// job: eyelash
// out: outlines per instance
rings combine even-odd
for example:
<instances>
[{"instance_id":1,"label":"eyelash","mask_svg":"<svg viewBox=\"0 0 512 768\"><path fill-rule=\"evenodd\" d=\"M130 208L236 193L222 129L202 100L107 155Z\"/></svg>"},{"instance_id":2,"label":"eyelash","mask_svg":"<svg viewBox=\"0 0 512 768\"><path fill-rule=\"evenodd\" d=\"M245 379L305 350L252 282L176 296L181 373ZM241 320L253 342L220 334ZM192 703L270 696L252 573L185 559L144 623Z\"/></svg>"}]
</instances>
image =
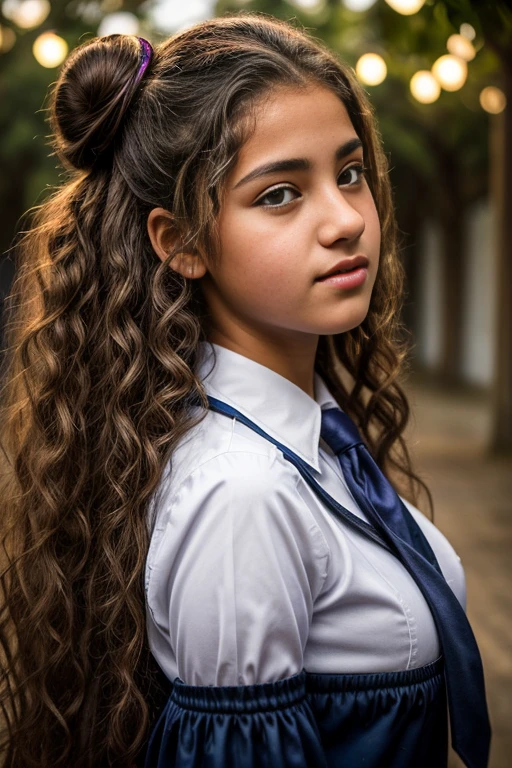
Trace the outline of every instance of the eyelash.
<instances>
[{"instance_id":1,"label":"eyelash","mask_svg":"<svg viewBox=\"0 0 512 768\"><path fill-rule=\"evenodd\" d=\"M286 207L295 201L290 201L286 203L275 204L263 203L261 202L270 194L281 190L290 189L294 189L289 185L282 185L270 189L254 203L254 205L270 209L274 209ZM357 171L358 175L358 181L348 185L350 187L359 185L368 169L363 164L357 163L359 164L354 164L346 168L340 175L341 176L351 170Z\"/></svg>"}]
</instances>

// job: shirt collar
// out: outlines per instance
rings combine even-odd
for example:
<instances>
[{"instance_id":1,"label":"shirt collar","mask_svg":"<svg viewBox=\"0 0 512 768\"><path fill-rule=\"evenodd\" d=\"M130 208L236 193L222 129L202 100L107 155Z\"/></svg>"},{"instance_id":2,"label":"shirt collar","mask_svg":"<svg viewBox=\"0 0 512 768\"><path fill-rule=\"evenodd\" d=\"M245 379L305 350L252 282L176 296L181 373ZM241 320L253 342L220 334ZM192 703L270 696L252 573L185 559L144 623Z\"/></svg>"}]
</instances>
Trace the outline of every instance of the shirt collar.
<instances>
[{"instance_id":1,"label":"shirt collar","mask_svg":"<svg viewBox=\"0 0 512 768\"><path fill-rule=\"evenodd\" d=\"M200 353L196 373L201 379L206 392L234 407L274 438L288 447L316 471L320 473L319 456L319 447L321 424L321 410L328 408L339 408L320 375L314 371L315 400L291 381L265 366L241 354L209 341L200 341L199 346Z\"/></svg>"}]
</instances>

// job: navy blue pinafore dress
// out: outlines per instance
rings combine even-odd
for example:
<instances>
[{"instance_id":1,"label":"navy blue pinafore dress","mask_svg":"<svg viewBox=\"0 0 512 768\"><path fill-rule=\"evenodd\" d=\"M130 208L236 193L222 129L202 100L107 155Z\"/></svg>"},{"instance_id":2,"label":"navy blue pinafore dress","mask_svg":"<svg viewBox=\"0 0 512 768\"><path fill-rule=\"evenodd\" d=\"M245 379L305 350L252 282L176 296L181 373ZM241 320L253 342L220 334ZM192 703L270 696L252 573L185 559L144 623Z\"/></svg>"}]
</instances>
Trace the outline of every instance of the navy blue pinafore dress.
<instances>
[{"instance_id":1,"label":"navy blue pinafore dress","mask_svg":"<svg viewBox=\"0 0 512 768\"><path fill-rule=\"evenodd\" d=\"M143 768L446 768L448 751L448 713L443 656L417 669L377 673L316 673L303 669L296 675L272 682L239 686L204 686L188 685L177 676L170 684L169 697L150 735ZM277 446L334 514L356 529L388 549L376 529L344 508L316 482L306 464L294 453L232 407L208 395L210 409L239 420Z\"/></svg>"}]
</instances>

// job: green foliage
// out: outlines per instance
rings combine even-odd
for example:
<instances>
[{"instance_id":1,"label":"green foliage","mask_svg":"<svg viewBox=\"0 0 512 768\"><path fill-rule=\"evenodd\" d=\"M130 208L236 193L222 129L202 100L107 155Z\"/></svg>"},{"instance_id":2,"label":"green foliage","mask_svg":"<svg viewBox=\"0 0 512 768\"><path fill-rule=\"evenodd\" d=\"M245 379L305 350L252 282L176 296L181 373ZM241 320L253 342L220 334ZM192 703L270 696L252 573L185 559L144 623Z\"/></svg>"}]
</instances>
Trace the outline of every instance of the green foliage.
<instances>
[{"instance_id":1,"label":"green foliage","mask_svg":"<svg viewBox=\"0 0 512 768\"><path fill-rule=\"evenodd\" d=\"M485 85L500 84L500 68L511 50L512 12L502 0L429 0L419 12L411 16L399 15L381 0L364 13L349 12L338 0L328 0L320 14L309 13L283 0L218 0L216 11L218 16L228 11L253 10L294 21L325 42L354 68L361 53L374 51L382 55L388 67L388 78L380 85L366 88L375 107L386 149L395 169L403 165L408 175L430 185L440 176L432 148L437 146L456 155L468 178L479 180L466 186L469 196L485 193L488 118L479 105L478 94ZM50 15L38 29L27 31L16 30L17 42L8 53L0 54L0 173L0 203L4 221L0 238L0 250L5 250L11 242L19 216L29 207L41 202L47 189L60 181L56 157L49 157L48 132L45 108L48 89L57 76L59 69L45 69L38 64L31 53L34 40L43 31L54 30L67 41L70 49L97 32L98 24L110 3L69 1L53 3ZM475 26L477 55L469 65L468 80L461 90L454 93L442 92L438 101L430 105L419 105L409 92L409 80L416 70L430 68L435 60L446 52L446 40L464 21ZM147 5L135 0L125 0L121 9L140 14ZM158 30L148 31L149 36L158 39ZM11 23L0 16L2 27Z\"/></svg>"},{"instance_id":2,"label":"green foliage","mask_svg":"<svg viewBox=\"0 0 512 768\"><path fill-rule=\"evenodd\" d=\"M57 165L57 159L49 156L51 150L48 141L49 127L46 121L46 101L50 85L57 79L58 68L50 69L42 67L33 56L32 47L35 40L43 31L54 31L66 40L70 50L90 36L96 35L97 26L104 14L98 2L73 2L52 2L50 15L38 28L31 30L20 30L14 27L17 39L10 51L0 55L0 139L0 207L3 225L0 231L0 253L10 246L15 233L18 229L19 217L30 207L41 203L50 187L59 183L62 171ZM123 3L123 10L129 10L135 13L142 3L133 1ZM0 14L0 24L4 27L13 27L12 23ZM109 3L103 2L105 8Z\"/></svg>"},{"instance_id":3,"label":"green foliage","mask_svg":"<svg viewBox=\"0 0 512 768\"><path fill-rule=\"evenodd\" d=\"M453 165L458 168L463 181L462 192L468 202L487 193L487 177L489 116L479 105L479 92L487 85L501 85L501 41L512 41L512 17L501 1L490 3L485 0L428 0L418 13L408 16L398 14L383 0L379 0L365 13L350 11L338 0L328 0L325 10L319 15L299 9L284 0L253 0L243 8L265 11L281 18L294 17L354 68L360 56L367 52L376 52L384 58L388 72L386 79L377 86L364 86L373 105L393 173L411 182L404 188L397 184L397 208L405 207L412 186L431 191L424 203L435 206L439 198L438 191L447 153L453 156ZM458 32L462 22L473 24L477 34L473 42L477 51L475 58L468 64L468 78L463 87L454 93L442 90L438 100L432 104L420 104L411 94L409 84L414 73L420 69L430 70L436 59L448 52L446 43L449 36ZM218 0L217 13L241 9L235 0Z\"/></svg>"}]
</instances>

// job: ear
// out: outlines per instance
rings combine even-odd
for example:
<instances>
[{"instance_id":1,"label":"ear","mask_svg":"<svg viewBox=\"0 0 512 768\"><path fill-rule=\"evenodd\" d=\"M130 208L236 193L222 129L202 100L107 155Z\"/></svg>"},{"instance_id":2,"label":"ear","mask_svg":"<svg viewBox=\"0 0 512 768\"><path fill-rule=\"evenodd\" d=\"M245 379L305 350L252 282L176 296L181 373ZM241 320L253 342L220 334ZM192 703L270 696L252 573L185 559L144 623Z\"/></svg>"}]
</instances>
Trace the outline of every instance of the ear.
<instances>
[{"instance_id":1,"label":"ear","mask_svg":"<svg viewBox=\"0 0 512 768\"><path fill-rule=\"evenodd\" d=\"M171 251L181 239L171 213L161 207L152 209L148 216L147 226L148 232L154 251L161 260L165 261ZM178 253L170 261L170 267L187 278L192 279L203 277L207 270L199 254L195 252L186 250Z\"/></svg>"}]
</instances>

